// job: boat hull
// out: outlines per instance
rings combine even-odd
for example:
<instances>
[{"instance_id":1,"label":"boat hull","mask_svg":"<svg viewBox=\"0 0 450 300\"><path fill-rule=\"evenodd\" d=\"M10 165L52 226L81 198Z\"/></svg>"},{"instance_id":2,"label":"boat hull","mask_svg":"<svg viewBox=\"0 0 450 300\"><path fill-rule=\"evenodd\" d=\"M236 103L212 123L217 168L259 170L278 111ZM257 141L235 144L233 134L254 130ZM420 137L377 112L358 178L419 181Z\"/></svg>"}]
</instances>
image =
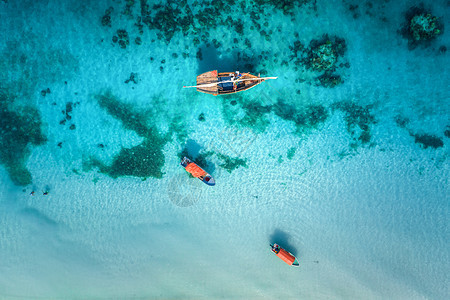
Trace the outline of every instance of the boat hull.
<instances>
[{"instance_id":1,"label":"boat hull","mask_svg":"<svg viewBox=\"0 0 450 300\"><path fill-rule=\"evenodd\" d=\"M239 74L239 79L246 79L243 81L237 81L236 84L231 82L232 76L236 72L222 72L218 73L218 70L206 72L197 77L197 85L202 85L214 83L218 83L216 85L204 87L197 87L197 91L200 92L217 96L218 95L234 94L240 92L248 90L258 85L264 81L264 79L261 79L257 76L247 73Z\"/></svg>"},{"instance_id":2,"label":"boat hull","mask_svg":"<svg viewBox=\"0 0 450 300\"><path fill-rule=\"evenodd\" d=\"M184 157L180 163L186 170L188 172L193 176L197 178L203 182L204 183L210 186L214 186L215 185L215 181L213 177L188 158Z\"/></svg>"},{"instance_id":3,"label":"boat hull","mask_svg":"<svg viewBox=\"0 0 450 300\"><path fill-rule=\"evenodd\" d=\"M299 266L299 263L297 259L293 254L282 248L277 244L273 244L275 245L269 245L272 247L272 251L273 253L287 264L291 266Z\"/></svg>"}]
</instances>

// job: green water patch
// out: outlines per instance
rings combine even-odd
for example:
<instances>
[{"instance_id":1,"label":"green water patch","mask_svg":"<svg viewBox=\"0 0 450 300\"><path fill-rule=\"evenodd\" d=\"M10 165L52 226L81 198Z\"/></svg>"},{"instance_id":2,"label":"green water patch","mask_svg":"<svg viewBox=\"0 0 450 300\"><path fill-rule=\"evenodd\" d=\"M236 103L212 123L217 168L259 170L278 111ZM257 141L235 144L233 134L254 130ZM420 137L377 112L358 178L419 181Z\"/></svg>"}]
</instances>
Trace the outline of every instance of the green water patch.
<instances>
[{"instance_id":1,"label":"green water patch","mask_svg":"<svg viewBox=\"0 0 450 300\"><path fill-rule=\"evenodd\" d=\"M361 106L356 104L352 102L339 102L332 105L333 110L341 110L344 114L344 119L346 123L347 130L352 137L352 141L350 147L354 149L362 145L366 145L370 143L372 137L370 128L372 124L376 123L375 116L370 112L374 105Z\"/></svg>"},{"instance_id":2,"label":"green water patch","mask_svg":"<svg viewBox=\"0 0 450 300\"><path fill-rule=\"evenodd\" d=\"M98 102L99 106L114 118L120 121L125 129L131 130L143 138L142 144L129 148L122 148L118 154L114 156L111 165L107 165L95 158L90 158L84 165L84 170L89 170L94 167L98 167L99 171L113 178L125 176L130 176L139 177L144 179L148 177L161 178L163 174L162 171L165 161L165 157L163 153L163 148L168 140L167 136L161 136L156 127L148 122L151 116L135 111L131 105L124 103L110 92L106 92L95 96L95 98Z\"/></svg>"},{"instance_id":3,"label":"green water patch","mask_svg":"<svg viewBox=\"0 0 450 300\"><path fill-rule=\"evenodd\" d=\"M286 103L282 100L278 99L276 104L273 110L276 115L285 120L294 122L296 126L296 133L303 134L308 132L318 127L321 123L325 122L329 115L328 110L324 106L320 105L309 105L302 108L298 108L292 105Z\"/></svg>"},{"instance_id":4,"label":"green water patch","mask_svg":"<svg viewBox=\"0 0 450 300\"><path fill-rule=\"evenodd\" d=\"M101 94L95 96L95 98L102 109L103 109L114 118L122 122L122 126L126 129L136 132L139 136L146 137L150 131L147 125L150 116L145 115L134 110L132 106L120 100L109 91L108 92Z\"/></svg>"},{"instance_id":5,"label":"green water patch","mask_svg":"<svg viewBox=\"0 0 450 300\"><path fill-rule=\"evenodd\" d=\"M89 170L94 167L98 167L99 171L113 178L128 176L138 177L144 179L149 178L147 177L161 178L163 174L161 170L164 165L164 156L161 147L155 147L151 140L146 139L140 144L131 148L122 148L120 152L114 157L111 165L107 165L97 159L93 158L84 165L84 168Z\"/></svg>"},{"instance_id":6,"label":"green water patch","mask_svg":"<svg viewBox=\"0 0 450 300\"><path fill-rule=\"evenodd\" d=\"M272 109L270 105L265 105L255 100L250 99L250 100L243 98L240 94L236 95L224 96L222 100L222 116L229 126L230 125L240 126L250 128L256 132L260 133L264 132L270 123L266 115L271 112Z\"/></svg>"},{"instance_id":7,"label":"green water patch","mask_svg":"<svg viewBox=\"0 0 450 300\"><path fill-rule=\"evenodd\" d=\"M398 127L399 126L401 128L406 128L407 126L410 122L409 118L399 115L398 115L394 117L394 119Z\"/></svg>"},{"instance_id":8,"label":"green water patch","mask_svg":"<svg viewBox=\"0 0 450 300\"><path fill-rule=\"evenodd\" d=\"M272 105L264 105L256 101L254 102L249 102L243 103L242 107L245 113L245 115L238 121L241 125L252 128L257 132L264 132L270 123L270 122L267 118L267 114L272 111Z\"/></svg>"},{"instance_id":9,"label":"green water patch","mask_svg":"<svg viewBox=\"0 0 450 300\"><path fill-rule=\"evenodd\" d=\"M420 145L422 148L426 149L430 147L436 149L442 147L443 147L444 143L443 144L443 139L433 135L427 134L411 134L415 139L415 143Z\"/></svg>"},{"instance_id":10,"label":"green water patch","mask_svg":"<svg viewBox=\"0 0 450 300\"><path fill-rule=\"evenodd\" d=\"M265 14L270 14L270 12L274 9L282 11L284 15L289 15L293 16L293 12L296 7L299 7L306 3L311 2L315 3L315 0L314 2L310 0L254 0L257 7L264 6L262 5L268 6L266 10Z\"/></svg>"},{"instance_id":11,"label":"green water patch","mask_svg":"<svg viewBox=\"0 0 450 300\"><path fill-rule=\"evenodd\" d=\"M4 90L0 90L0 163L4 165L13 183L19 186L25 186L32 183L32 175L26 167L27 160L31 152L31 147L42 145L47 141L47 137L43 134L41 117L39 111L32 107L27 106L23 107L15 107L13 103L15 98Z\"/></svg>"},{"instance_id":12,"label":"green water patch","mask_svg":"<svg viewBox=\"0 0 450 300\"><path fill-rule=\"evenodd\" d=\"M66 49L61 49L53 48L45 43L42 38L29 32L25 32L19 41L11 41L7 42L5 48L0 54L0 70L8 70L8 72L0 72L0 83L3 87L7 86L10 92L19 95L24 95L18 101L28 102L30 97L34 96L36 89L36 85L44 81L46 85L52 82L70 79L79 69L79 64L77 59Z\"/></svg>"},{"instance_id":13,"label":"green water patch","mask_svg":"<svg viewBox=\"0 0 450 300\"><path fill-rule=\"evenodd\" d=\"M248 168L247 163L246 165L247 160L246 159L242 159L237 157L233 158L229 156L219 153L218 152L217 156L221 161L218 165L223 168L228 172L230 173L234 170L242 166Z\"/></svg>"},{"instance_id":14,"label":"green water patch","mask_svg":"<svg viewBox=\"0 0 450 300\"><path fill-rule=\"evenodd\" d=\"M294 157L296 150L296 148L294 147L292 147L288 150L287 154L287 158L290 160L292 160L293 156Z\"/></svg>"},{"instance_id":15,"label":"green water patch","mask_svg":"<svg viewBox=\"0 0 450 300\"><path fill-rule=\"evenodd\" d=\"M183 118L185 117L181 115L179 116L173 117L169 125L169 132L167 136L167 140L170 136L174 135L178 142L182 143L186 141L189 135L189 129L188 122Z\"/></svg>"}]
</instances>

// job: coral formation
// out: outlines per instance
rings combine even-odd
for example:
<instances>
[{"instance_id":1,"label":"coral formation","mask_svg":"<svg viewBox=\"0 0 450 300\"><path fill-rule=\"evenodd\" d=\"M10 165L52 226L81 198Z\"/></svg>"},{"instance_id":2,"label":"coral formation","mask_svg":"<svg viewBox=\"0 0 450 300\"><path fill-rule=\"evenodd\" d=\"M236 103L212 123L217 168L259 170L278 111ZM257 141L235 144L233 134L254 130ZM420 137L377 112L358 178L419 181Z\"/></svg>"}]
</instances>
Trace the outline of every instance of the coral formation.
<instances>
[{"instance_id":1,"label":"coral formation","mask_svg":"<svg viewBox=\"0 0 450 300\"><path fill-rule=\"evenodd\" d=\"M135 3L135 1L133 0L125 0L126 4L124 9L122 13L122 14L127 16L131 18L132 18L132 9Z\"/></svg>"},{"instance_id":2,"label":"coral formation","mask_svg":"<svg viewBox=\"0 0 450 300\"><path fill-rule=\"evenodd\" d=\"M259 6L264 5L268 5L272 6L276 9L278 9L282 11L284 15L293 15L293 10L295 7L299 7L304 4L308 2L308 0L255 0L255 4Z\"/></svg>"},{"instance_id":3,"label":"coral formation","mask_svg":"<svg viewBox=\"0 0 450 300\"><path fill-rule=\"evenodd\" d=\"M409 49L413 49L420 45L424 46L426 47L430 45L430 41L434 39L443 33L444 27L443 23L440 18L433 16L430 11L426 9L422 5L418 7L412 7L407 11L405 13L405 22L399 32L408 40Z\"/></svg>"},{"instance_id":4,"label":"coral formation","mask_svg":"<svg viewBox=\"0 0 450 300\"><path fill-rule=\"evenodd\" d=\"M109 7L105 12L104 16L101 18L101 22L102 26L106 26L111 27L111 14L113 11L114 10L113 7Z\"/></svg>"},{"instance_id":5,"label":"coral formation","mask_svg":"<svg viewBox=\"0 0 450 300\"><path fill-rule=\"evenodd\" d=\"M117 32L117 36L113 36L112 40L114 43L118 43L121 48L124 49L129 45L129 36L127 31L123 29L119 29L115 32Z\"/></svg>"},{"instance_id":6,"label":"coral formation","mask_svg":"<svg viewBox=\"0 0 450 300\"><path fill-rule=\"evenodd\" d=\"M320 85L324 87L334 87L342 83L343 81L341 76L336 74L332 74L331 72L325 72L325 73L321 75L316 78L318 81L318 85Z\"/></svg>"},{"instance_id":7,"label":"coral formation","mask_svg":"<svg viewBox=\"0 0 450 300\"><path fill-rule=\"evenodd\" d=\"M137 73L133 73L133 71L130 75L129 79L125 80L125 82L127 85L130 81L134 83L135 84L137 84L139 79L138 80L138 75Z\"/></svg>"},{"instance_id":8,"label":"coral formation","mask_svg":"<svg viewBox=\"0 0 450 300\"><path fill-rule=\"evenodd\" d=\"M433 38L442 33L440 28L439 30L438 20L437 18L428 13L429 14L422 14L416 15L411 19L409 28L413 38L417 41L420 40L428 40Z\"/></svg>"},{"instance_id":9,"label":"coral formation","mask_svg":"<svg viewBox=\"0 0 450 300\"><path fill-rule=\"evenodd\" d=\"M293 45L289 46L291 53L289 57L295 66L293 69L297 71L303 67L312 71L313 72L321 72L322 74L314 77L315 79L309 83L321 86L331 88L343 83L342 76L334 72L341 67L351 67L348 62L345 63L341 62L338 66L338 63L344 55L346 51L346 44L345 40L336 36L323 35L320 39L311 41L308 47L305 47L299 39L298 41L299 35L296 31L293 36L298 39L294 41ZM304 82L305 80L301 78L297 78L296 82ZM281 65L288 65L288 61L282 61Z\"/></svg>"},{"instance_id":10,"label":"coral formation","mask_svg":"<svg viewBox=\"0 0 450 300\"><path fill-rule=\"evenodd\" d=\"M344 55L346 49L346 45L345 40L335 36L329 37L328 35L324 35L320 40L311 40L309 48L307 51L307 56L304 62L307 67L312 69L316 71L330 71L334 70L339 57Z\"/></svg>"}]
</instances>

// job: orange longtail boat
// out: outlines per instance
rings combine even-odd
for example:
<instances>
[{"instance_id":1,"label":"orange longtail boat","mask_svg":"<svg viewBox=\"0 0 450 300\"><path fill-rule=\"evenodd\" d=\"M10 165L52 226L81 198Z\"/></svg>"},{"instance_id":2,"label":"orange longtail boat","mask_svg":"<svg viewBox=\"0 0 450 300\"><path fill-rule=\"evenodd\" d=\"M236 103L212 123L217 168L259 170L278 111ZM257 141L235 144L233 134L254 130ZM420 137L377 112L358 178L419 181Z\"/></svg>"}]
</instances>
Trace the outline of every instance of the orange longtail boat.
<instances>
[{"instance_id":1,"label":"orange longtail boat","mask_svg":"<svg viewBox=\"0 0 450 300\"><path fill-rule=\"evenodd\" d=\"M189 158L185 157L181 160L181 164L186 170L188 172L193 176L197 178L206 184L211 186L215 185L215 182L214 178L195 163L190 160Z\"/></svg>"},{"instance_id":2,"label":"orange longtail boat","mask_svg":"<svg viewBox=\"0 0 450 300\"><path fill-rule=\"evenodd\" d=\"M296 257L291 253L282 248L277 244L275 243L274 245L270 245L272 248L272 252L275 254L282 260L286 263L291 266L299 266L299 263Z\"/></svg>"}]
</instances>

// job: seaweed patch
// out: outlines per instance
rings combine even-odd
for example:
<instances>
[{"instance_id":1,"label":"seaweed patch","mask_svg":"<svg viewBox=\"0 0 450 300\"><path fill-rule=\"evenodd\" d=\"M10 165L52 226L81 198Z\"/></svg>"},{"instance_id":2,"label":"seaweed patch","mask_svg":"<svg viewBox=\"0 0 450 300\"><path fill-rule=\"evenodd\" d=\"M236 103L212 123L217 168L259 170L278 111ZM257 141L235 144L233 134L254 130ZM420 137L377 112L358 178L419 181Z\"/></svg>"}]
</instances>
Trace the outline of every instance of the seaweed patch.
<instances>
[{"instance_id":1,"label":"seaweed patch","mask_svg":"<svg viewBox=\"0 0 450 300\"><path fill-rule=\"evenodd\" d=\"M246 163L248 161L245 159L241 159L237 157L233 158L229 156L218 153L217 156L221 161L218 166L220 166L230 173L234 170L242 166L247 168L248 167Z\"/></svg>"},{"instance_id":2,"label":"seaweed patch","mask_svg":"<svg viewBox=\"0 0 450 300\"><path fill-rule=\"evenodd\" d=\"M32 183L32 175L26 167L26 162L30 154L31 150L30 146L37 146L42 145L48 140L42 131L42 123L39 111L32 107L27 106L23 107L13 107L14 97L10 95L4 90L0 90L0 162L5 168L14 184L20 186L25 186Z\"/></svg>"},{"instance_id":3,"label":"seaweed patch","mask_svg":"<svg viewBox=\"0 0 450 300\"><path fill-rule=\"evenodd\" d=\"M332 105L332 108L344 112L344 119L346 123L348 131L352 138L351 148L356 148L360 145L365 145L370 143L372 137L370 129L371 129L371 125L376 123L375 117L370 111L374 105L360 106L351 102L339 102Z\"/></svg>"},{"instance_id":4,"label":"seaweed patch","mask_svg":"<svg viewBox=\"0 0 450 300\"><path fill-rule=\"evenodd\" d=\"M291 147L288 151L287 153L287 157L290 161L294 156L296 151L296 148L295 147Z\"/></svg>"},{"instance_id":5,"label":"seaweed patch","mask_svg":"<svg viewBox=\"0 0 450 300\"><path fill-rule=\"evenodd\" d=\"M140 144L131 148L122 148L120 152L113 159L111 165L106 165L99 160L92 157L90 163L92 167L98 167L100 172L108 175L113 178L128 176L138 177L143 179L148 177L161 178L163 174L161 170L164 164L164 156L161 148L153 144L153 141L147 138Z\"/></svg>"},{"instance_id":6,"label":"seaweed patch","mask_svg":"<svg viewBox=\"0 0 450 300\"><path fill-rule=\"evenodd\" d=\"M101 108L105 110L114 118L121 121L124 128L135 132L140 136L144 138L141 144L130 148L122 148L120 152L114 157L111 165L107 165L95 158L90 157L90 160L84 162L84 169L89 170L94 167L98 167L100 172L114 178L125 176L130 176L139 177L144 179L148 177L161 178L163 174L161 170L165 162L165 157L163 153L163 148L167 140L166 137L162 137L156 127L148 123L148 117L133 110L130 105L122 102L110 92L95 96Z\"/></svg>"},{"instance_id":7,"label":"seaweed patch","mask_svg":"<svg viewBox=\"0 0 450 300\"><path fill-rule=\"evenodd\" d=\"M436 149L444 146L443 139L436 136L428 134L411 134L415 139L415 143L419 144L425 149L429 148L430 147Z\"/></svg>"},{"instance_id":8,"label":"seaweed patch","mask_svg":"<svg viewBox=\"0 0 450 300\"><path fill-rule=\"evenodd\" d=\"M303 134L309 131L318 127L321 123L325 122L329 115L328 110L324 106L320 105L309 105L300 110L292 105L284 103L284 101L278 98L276 106L274 104L274 113L281 118L288 121L293 121L296 126L296 133Z\"/></svg>"}]
</instances>

